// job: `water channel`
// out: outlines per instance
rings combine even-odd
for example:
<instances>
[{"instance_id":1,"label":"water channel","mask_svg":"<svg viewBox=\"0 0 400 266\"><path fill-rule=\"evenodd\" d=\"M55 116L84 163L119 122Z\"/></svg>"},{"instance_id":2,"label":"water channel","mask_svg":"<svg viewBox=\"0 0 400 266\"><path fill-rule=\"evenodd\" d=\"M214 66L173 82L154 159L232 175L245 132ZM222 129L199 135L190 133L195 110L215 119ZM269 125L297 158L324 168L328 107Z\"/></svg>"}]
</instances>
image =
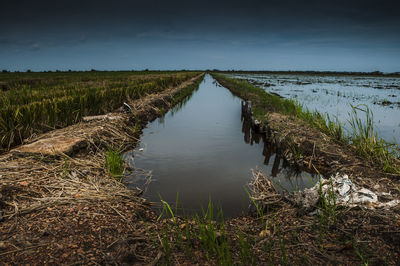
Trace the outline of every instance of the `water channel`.
<instances>
[{"instance_id":1,"label":"water channel","mask_svg":"<svg viewBox=\"0 0 400 266\"><path fill-rule=\"evenodd\" d=\"M150 123L145 128L140 142L137 148L125 154L124 158L134 169L124 181L132 188L144 187L150 175L151 179L143 196L152 202L159 202L161 198L173 205L177 198L182 205L186 213L200 212L201 208L207 206L209 199L216 205L222 207L225 217L232 217L246 211L249 205L249 200L245 188L252 177L251 169L257 169L261 170L270 177L279 189L290 191L307 187L311 187L316 178L305 172L300 173L289 167L287 163L274 153L269 144L265 143L261 135L252 133L248 121L244 121L241 117L241 99L234 96L225 88L220 86L210 75L206 75L199 88L185 103L167 112L165 116Z\"/></svg>"}]
</instances>

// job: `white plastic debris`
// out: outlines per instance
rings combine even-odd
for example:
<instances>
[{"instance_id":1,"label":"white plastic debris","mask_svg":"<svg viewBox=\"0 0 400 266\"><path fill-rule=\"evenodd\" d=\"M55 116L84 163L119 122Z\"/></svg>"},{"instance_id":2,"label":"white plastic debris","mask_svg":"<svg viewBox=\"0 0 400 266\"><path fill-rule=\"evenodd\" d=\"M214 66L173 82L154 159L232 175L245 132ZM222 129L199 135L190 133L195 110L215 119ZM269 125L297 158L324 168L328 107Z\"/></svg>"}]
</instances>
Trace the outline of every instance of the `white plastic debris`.
<instances>
[{"instance_id":1,"label":"white plastic debris","mask_svg":"<svg viewBox=\"0 0 400 266\"><path fill-rule=\"evenodd\" d=\"M139 152L140 150L141 152L145 150L143 148L139 148Z\"/></svg>"},{"instance_id":2,"label":"white plastic debris","mask_svg":"<svg viewBox=\"0 0 400 266\"><path fill-rule=\"evenodd\" d=\"M133 111L130 105L125 102L123 104L123 110L127 113L132 113Z\"/></svg>"},{"instance_id":3,"label":"white plastic debris","mask_svg":"<svg viewBox=\"0 0 400 266\"><path fill-rule=\"evenodd\" d=\"M379 208L391 208L398 205L400 201L396 199L386 202L380 202L377 196L384 196L389 199L392 197L390 193L380 192L374 192L366 188L359 188L349 179L348 175L342 175L337 174L326 180L322 178L316 183L314 187L297 192L294 193L294 201L298 204L308 209L308 208L316 206L321 194L326 198L330 192L334 192L334 197L336 205L349 206L347 207L363 206L370 209Z\"/></svg>"},{"instance_id":4,"label":"white plastic debris","mask_svg":"<svg viewBox=\"0 0 400 266\"><path fill-rule=\"evenodd\" d=\"M77 173L75 171L71 171L71 176L72 174L73 178L77 178Z\"/></svg>"}]
</instances>

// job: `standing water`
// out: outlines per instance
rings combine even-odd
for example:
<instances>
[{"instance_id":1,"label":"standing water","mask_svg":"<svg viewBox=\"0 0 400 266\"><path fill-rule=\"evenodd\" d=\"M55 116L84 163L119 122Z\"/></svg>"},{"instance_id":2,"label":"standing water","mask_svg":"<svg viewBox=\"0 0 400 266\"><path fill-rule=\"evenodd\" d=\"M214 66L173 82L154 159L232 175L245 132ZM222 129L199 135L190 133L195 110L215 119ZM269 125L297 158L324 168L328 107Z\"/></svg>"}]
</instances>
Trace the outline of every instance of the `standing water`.
<instances>
[{"instance_id":1,"label":"standing water","mask_svg":"<svg viewBox=\"0 0 400 266\"><path fill-rule=\"evenodd\" d=\"M135 170L124 180L133 188L144 184L151 170L152 178L143 197L153 202L158 202L162 199L172 204L178 199L183 206L185 212L199 212L203 206L205 209L210 198L215 205L222 207L225 217L231 217L239 214L248 208L249 202L245 187L252 178L251 169L260 169L271 178L278 188L286 190L293 190L312 186L309 173L295 173L283 160L274 154L268 144L264 145L262 136L251 134L249 124L241 120L241 100L233 95L225 88L220 86L210 75L206 75L198 90L193 95L187 103L178 110L172 109L162 118L151 123L144 129L140 143L136 149L125 154L125 158Z\"/></svg>"}]
</instances>

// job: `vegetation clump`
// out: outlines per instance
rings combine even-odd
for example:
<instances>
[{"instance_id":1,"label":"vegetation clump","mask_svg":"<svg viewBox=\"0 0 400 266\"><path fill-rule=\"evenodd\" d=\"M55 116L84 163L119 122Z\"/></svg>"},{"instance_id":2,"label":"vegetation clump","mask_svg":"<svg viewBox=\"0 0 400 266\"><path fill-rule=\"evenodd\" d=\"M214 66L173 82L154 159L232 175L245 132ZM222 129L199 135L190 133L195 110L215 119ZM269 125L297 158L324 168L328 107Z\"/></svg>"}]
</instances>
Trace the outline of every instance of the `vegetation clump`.
<instances>
[{"instance_id":1,"label":"vegetation clump","mask_svg":"<svg viewBox=\"0 0 400 266\"><path fill-rule=\"evenodd\" d=\"M123 173L124 169L124 161L122 157L116 149L109 149L105 154L105 158L106 168L109 174L115 178L120 179Z\"/></svg>"}]
</instances>

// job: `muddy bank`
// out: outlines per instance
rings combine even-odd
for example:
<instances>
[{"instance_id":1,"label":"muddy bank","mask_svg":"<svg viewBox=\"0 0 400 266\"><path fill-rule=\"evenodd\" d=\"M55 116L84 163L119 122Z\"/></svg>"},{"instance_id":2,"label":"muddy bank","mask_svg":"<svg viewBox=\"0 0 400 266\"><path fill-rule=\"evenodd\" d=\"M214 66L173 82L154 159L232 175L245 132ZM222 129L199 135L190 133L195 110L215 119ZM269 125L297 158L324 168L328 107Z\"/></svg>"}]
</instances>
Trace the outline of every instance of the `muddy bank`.
<instances>
[{"instance_id":1,"label":"muddy bank","mask_svg":"<svg viewBox=\"0 0 400 266\"><path fill-rule=\"evenodd\" d=\"M183 82L178 87L171 87L160 93L150 95L128 103L129 107L123 108L105 116L89 117L79 124L46 133L30 140L27 145L21 146L0 157L0 261L4 263L21 264L31 263L35 264L108 263L116 264L148 263L157 262L159 251L157 246L145 235L147 230L154 230L156 217L150 210L144 199L140 198L141 191L129 190L120 182L112 178L105 168L105 153L110 146L121 151L134 146L144 125L181 100L198 85L203 75Z\"/></svg>"}]
</instances>

